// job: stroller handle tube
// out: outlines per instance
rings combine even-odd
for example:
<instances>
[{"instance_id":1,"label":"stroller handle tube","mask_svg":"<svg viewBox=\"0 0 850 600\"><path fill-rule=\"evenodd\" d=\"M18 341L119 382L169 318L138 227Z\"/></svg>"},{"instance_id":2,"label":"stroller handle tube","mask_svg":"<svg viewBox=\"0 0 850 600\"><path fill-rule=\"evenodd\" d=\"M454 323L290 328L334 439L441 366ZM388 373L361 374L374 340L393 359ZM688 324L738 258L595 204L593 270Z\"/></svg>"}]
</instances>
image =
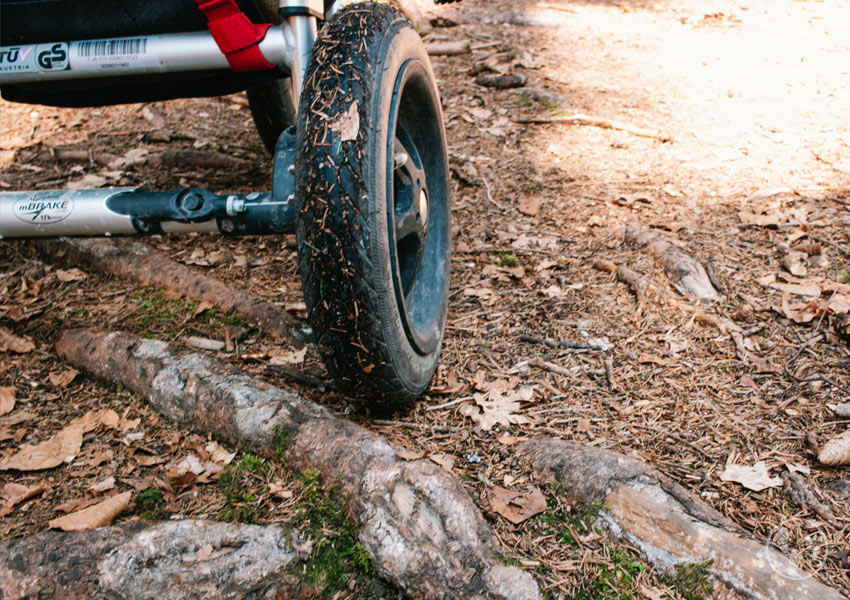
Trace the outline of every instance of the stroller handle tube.
<instances>
[{"instance_id":1,"label":"stroller handle tube","mask_svg":"<svg viewBox=\"0 0 850 600\"><path fill-rule=\"evenodd\" d=\"M209 31L183 33L64 42L54 42L0 47L0 85L16 83L133 75L149 73L162 73L225 69L231 68ZM284 23L269 28L258 48L269 63L292 70L295 54L295 39L289 25Z\"/></svg>"}]
</instances>

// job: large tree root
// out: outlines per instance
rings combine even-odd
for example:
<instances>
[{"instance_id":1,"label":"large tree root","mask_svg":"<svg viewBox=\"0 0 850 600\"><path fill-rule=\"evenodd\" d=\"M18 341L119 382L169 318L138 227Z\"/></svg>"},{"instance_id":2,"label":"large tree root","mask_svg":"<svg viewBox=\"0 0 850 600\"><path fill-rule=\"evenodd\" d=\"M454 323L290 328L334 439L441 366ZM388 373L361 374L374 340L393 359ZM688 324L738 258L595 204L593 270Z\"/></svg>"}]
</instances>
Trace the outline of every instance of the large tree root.
<instances>
[{"instance_id":1,"label":"large tree root","mask_svg":"<svg viewBox=\"0 0 850 600\"><path fill-rule=\"evenodd\" d=\"M299 598L302 586L292 572L298 562L289 535L278 526L262 526L193 520L179 520L150 525L135 524L70 533L48 531L32 536L0 542L0 597L5 599L32 598L78 598L83 599L130 598L159 600L165 598Z\"/></svg>"},{"instance_id":2,"label":"large tree root","mask_svg":"<svg viewBox=\"0 0 850 600\"><path fill-rule=\"evenodd\" d=\"M708 298L713 298L718 295L718 291L712 282L706 267L695 258L680 248L666 241L664 234L660 231L635 227L628 227L623 230L623 238L625 242L645 248L647 252L658 259L661 263L674 288L681 294L701 299Z\"/></svg>"},{"instance_id":3,"label":"large tree root","mask_svg":"<svg viewBox=\"0 0 850 600\"><path fill-rule=\"evenodd\" d=\"M96 333L75 329L62 334L56 344L57 352L69 362L102 378L119 382L148 399L153 407L169 419L181 425L231 443L240 442L267 456L273 456L276 447L295 468L319 470L326 482L338 482L351 497L351 512L361 526L359 540L371 557L378 574L414 596L437 599L470 598L539 599L536 583L528 573L504 565L494 556L495 540L484 518L459 483L445 471L427 460L404 462L381 437L291 393L238 373L229 365L200 354L186 354L162 342L145 340L123 333Z\"/></svg>"},{"instance_id":4,"label":"large tree root","mask_svg":"<svg viewBox=\"0 0 850 600\"><path fill-rule=\"evenodd\" d=\"M127 239L106 239L102 238L82 239L63 238L38 240L33 242L35 248L46 258L89 267L99 272L164 289L172 294L200 302L206 301L214 304L227 314L235 314L285 340L295 343L303 343L304 337L299 323L282 309L256 297L232 288L217 280L200 273L141 242Z\"/></svg>"},{"instance_id":5,"label":"large tree root","mask_svg":"<svg viewBox=\"0 0 850 600\"><path fill-rule=\"evenodd\" d=\"M821 584L767 544L750 539L731 522L674 481L636 459L606 450L550 438L538 438L523 443L516 448L518 452L544 480L559 481L567 501L574 504L603 503L597 522L614 539L638 549L647 561L661 571L677 565L713 560L709 571L718 584L739 597L755 599L792 600L837 600L844 597L835 590Z\"/></svg>"}]
</instances>

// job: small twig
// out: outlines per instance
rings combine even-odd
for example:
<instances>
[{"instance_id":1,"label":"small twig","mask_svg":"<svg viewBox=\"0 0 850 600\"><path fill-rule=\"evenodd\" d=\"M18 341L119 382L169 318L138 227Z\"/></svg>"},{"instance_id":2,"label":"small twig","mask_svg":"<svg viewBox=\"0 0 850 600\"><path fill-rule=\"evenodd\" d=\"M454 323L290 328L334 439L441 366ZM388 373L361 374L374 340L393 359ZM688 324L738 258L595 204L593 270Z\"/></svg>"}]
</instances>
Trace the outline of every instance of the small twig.
<instances>
[{"instance_id":1,"label":"small twig","mask_svg":"<svg viewBox=\"0 0 850 600\"><path fill-rule=\"evenodd\" d=\"M473 399L473 396L467 396L459 398L437 405L425 407L424 411L431 411L445 408L453 406L461 403L465 401Z\"/></svg>"},{"instance_id":2,"label":"small twig","mask_svg":"<svg viewBox=\"0 0 850 600\"><path fill-rule=\"evenodd\" d=\"M657 433L668 437L673 440L686 445L706 457L711 459L712 457L707 451L693 443L669 431L669 430L651 425L647 425L632 423L636 427L656 432Z\"/></svg>"},{"instance_id":3,"label":"small twig","mask_svg":"<svg viewBox=\"0 0 850 600\"><path fill-rule=\"evenodd\" d=\"M491 190L489 184L485 178L481 177L480 179L483 183L485 187L486 191L486 197L489 202L495 206L500 210L504 212L507 210L505 206L498 202L493 198L491 194Z\"/></svg>"},{"instance_id":4,"label":"small twig","mask_svg":"<svg viewBox=\"0 0 850 600\"><path fill-rule=\"evenodd\" d=\"M328 391L341 392L337 386L330 382L324 381L302 372L277 365L266 365L266 369L279 374L290 380L316 389L321 393Z\"/></svg>"},{"instance_id":5,"label":"small twig","mask_svg":"<svg viewBox=\"0 0 850 600\"><path fill-rule=\"evenodd\" d=\"M567 342L543 338L527 335L519 335L519 341L524 342L535 343L542 344L554 349L561 349L563 348L576 350L595 351L608 351L611 347L604 345L599 345L579 343Z\"/></svg>"},{"instance_id":6,"label":"small twig","mask_svg":"<svg viewBox=\"0 0 850 600\"><path fill-rule=\"evenodd\" d=\"M529 359L528 364L537 368L551 371L552 372L567 377L571 377L572 375L569 371L562 367L553 363L536 358Z\"/></svg>"},{"instance_id":7,"label":"small twig","mask_svg":"<svg viewBox=\"0 0 850 600\"><path fill-rule=\"evenodd\" d=\"M404 427L419 429L427 429L436 432L452 432L457 430L459 428L440 425L432 425L412 422L375 419L372 423L383 426Z\"/></svg>"},{"instance_id":8,"label":"small twig","mask_svg":"<svg viewBox=\"0 0 850 600\"><path fill-rule=\"evenodd\" d=\"M606 357L604 363L606 380L609 388L611 391L615 391L615 381L613 371L613 359L610 355Z\"/></svg>"}]
</instances>

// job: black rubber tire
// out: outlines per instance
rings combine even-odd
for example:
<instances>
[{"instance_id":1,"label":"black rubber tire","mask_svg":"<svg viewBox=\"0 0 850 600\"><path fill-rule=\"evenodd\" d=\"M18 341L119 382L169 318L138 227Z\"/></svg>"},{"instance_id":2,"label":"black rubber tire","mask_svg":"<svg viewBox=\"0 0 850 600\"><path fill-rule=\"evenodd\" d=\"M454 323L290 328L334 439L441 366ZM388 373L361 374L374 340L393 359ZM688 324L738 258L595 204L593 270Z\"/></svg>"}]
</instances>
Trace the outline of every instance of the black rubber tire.
<instances>
[{"instance_id":1,"label":"black rubber tire","mask_svg":"<svg viewBox=\"0 0 850 600\"><path fill-rule=\"evenodd\" d=\"M250 109L256 128L265 147L270 154L274 154L276 144L281 133L296 122L296 104L290 78L269 81L252 88L246 91Z\"/></svg>"},{"instance_id":2,"label":"black rubber tire","mask_svg":"<svg viewBox=\"0 0 850 600\"><path fill-rule=\"evenodd\" d=\"M435 78L419 35L401 13L383 4L364 3L347 6L325 24L313 51L301 98L297 130L295 176L296 230L300 272L309 321L330 375L349 395L371 399L373 409L397 408L419 397L428 386L436 368L444 334L448 298L451 236L446 138ZM411 246L411 231L400 228L399 198L409 189L414 199L425 189L426 211L406 206L404 219L416 212L417 236ZM398 142L405 140L404 153L405 179L398 179ZM401 264L411 265L409 247L415 248L416 266L402 274ZM422 180L426 188L417 188L412 182Z\"/></svg>"}]
</instances>

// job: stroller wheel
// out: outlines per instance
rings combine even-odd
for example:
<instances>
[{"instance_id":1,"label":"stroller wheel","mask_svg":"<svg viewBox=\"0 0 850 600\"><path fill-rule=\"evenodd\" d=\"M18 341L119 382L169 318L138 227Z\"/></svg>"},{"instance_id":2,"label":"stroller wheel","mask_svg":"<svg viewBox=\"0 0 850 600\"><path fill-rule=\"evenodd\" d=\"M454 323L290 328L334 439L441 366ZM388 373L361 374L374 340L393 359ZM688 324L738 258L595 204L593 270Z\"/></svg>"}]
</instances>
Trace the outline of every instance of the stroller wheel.
<instances>
[{"instance_id":1,"label":"stroller wheel","mask_svg":"<svg viewBox=\"0 0 850 600\"><path fill-rule=\"evenodd\" d=\"M451 228L446 143L438 91L427 54L417 32L399 12L382 4L366 3L351 5L326 22L313 49L300 103L296 147L296 227L300 271L309 319L330 375L350 394L374 399L376 408L397 406L416 399L427 387L435 371L445 327L449 282Z\"/></svg>"},{"instance_id":2,"label":"stroller wheel","mask_svg":"<svg viewBox=\"0 0 850 600\"><path fill-rule=\"evenodd\" d=\"M280 134L289 127L295 124L296 116L296 105L291 80L287 78L269 81L253 88L248 89L246 93L254 123L266 149L273 155Z\"/></svg>"}]
</instances>

